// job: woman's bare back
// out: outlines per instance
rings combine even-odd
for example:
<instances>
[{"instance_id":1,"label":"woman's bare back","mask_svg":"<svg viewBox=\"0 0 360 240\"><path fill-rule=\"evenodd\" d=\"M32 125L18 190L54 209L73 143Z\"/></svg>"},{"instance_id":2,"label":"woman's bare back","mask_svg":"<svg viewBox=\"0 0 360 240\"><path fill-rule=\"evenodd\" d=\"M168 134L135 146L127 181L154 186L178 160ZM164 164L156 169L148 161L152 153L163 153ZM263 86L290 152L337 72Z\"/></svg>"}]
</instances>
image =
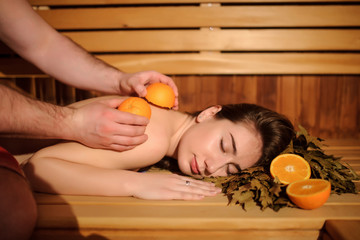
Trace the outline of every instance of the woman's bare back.
<instances>
[{"instance_id":1,"label":"woman's bare back","mask_svg":"<svg viewBox=\"0 0 360 240\"><path fill-rule=\"evenodd\" d=\"M173 129L169 122L163 116L168 110L161 109L152 106L152 118L146 129L146 133L149 137L146 142L128 151L120 152L110 150L90 148L77 142L66 142L54 145L43 149L34 154L30 160L30 161L34 161L39 158L55 158L71 162L90 165L97 167L130 170L145 167L153 164L161 160L166 154L168 150ZM90 99L72 104L72 107L76 108L92 102L110 98L122 98L115 96L107 96L93 99Z\"/></svg>"}]
</instances>

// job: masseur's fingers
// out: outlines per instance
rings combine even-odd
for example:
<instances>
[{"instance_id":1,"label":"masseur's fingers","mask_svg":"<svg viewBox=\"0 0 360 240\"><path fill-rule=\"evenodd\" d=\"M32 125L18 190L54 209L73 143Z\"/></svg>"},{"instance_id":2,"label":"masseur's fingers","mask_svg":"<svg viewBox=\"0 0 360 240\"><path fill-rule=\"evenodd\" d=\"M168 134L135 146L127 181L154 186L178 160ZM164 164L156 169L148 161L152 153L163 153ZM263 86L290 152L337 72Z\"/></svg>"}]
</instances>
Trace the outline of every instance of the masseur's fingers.
<instances>
[{"instance_id":1,"label":"masseur's fingers","mask_svg":"<svg viewBox=\"0 0 360 240\"><path fill-rule=\"evenodd\" d=\"M112 100L106 100L87 104L76 109L73 109L72 124L73 127L70 132L74 134L74 139L90 147L95 148L112 149L110 150L122 151L131 149L145 142L149 137L145 134L146 127L149 122L147 118L130 113L119 111L113 107L122 102L118 99Z\"/></svg>"}]
</instances>

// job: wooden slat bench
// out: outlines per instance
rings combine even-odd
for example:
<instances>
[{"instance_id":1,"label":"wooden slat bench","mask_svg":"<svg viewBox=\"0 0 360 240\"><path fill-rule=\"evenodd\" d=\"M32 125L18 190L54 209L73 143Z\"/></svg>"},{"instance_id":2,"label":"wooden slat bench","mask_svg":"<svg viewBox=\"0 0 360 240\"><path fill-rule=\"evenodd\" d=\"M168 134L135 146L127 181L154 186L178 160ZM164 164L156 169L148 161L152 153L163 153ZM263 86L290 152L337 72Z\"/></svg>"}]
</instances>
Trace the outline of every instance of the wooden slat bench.
<instances>
[{"instance_id":1,"label":"wooden slat bench","mask_svg":"<svg viewBox=\"0 0 360 240\"><path fill-rule=\"evenodd\" d=\"M186 201L157 201L141 200L130 198L115 198L36 195L40 214L38 222L38 227L34 235L34 239L66 239L66 236L76 236L76 234L87 236L91 235L99 235L111 239L228 239L317 239L322 233L324 225L327 219L347 220L360 220L360 196L354 195L332 196L325 205L318 209L308 211L297 209L283 209L276 213L269 209L262 211L256 208L245 211L237 206L226 206L227 198L220 196L206 199L200 202ZM354 231L359 231L355 227Z\"/></svg>"},{"instance_id":2,"label":"wooden slat bench","mask_svg":"<svg viewBox=\"0 0 360 240\"><path fill-rule=\"evenodd\" d=\"M356 0L224 0L171 0L29 0L36 11L52 26L104 61L127 72L132 72L153 69L173 76L183 93L179 98L189 112L196 105L213 104L212 87L222 91L215 99L220 103L228 103L240 100L249 100L269 107L289 115L292 120L325 137L333 137L325 151L340 156L360 173L360 134L358 121L360 114L360 1ZM244 211L237 206L226 206L227 198L220 196L199 201L150 201L119 197L114 198L36 194L40 216L32 239L82 239L86 236L96 239L248 239L306 239L331 238L340 234L332 225L326 226L326 221L352 220L356 227L360 220L360 196L351 194L333 195L323 207L310 211L289 208L274 212L268 209L263 212L256 208ZM52 86L57 85L44 74L0 43L0 79L13 79L17 82L44 78ZM192 98L197 95L202 99L200 104ZM230 97L225 93L232 92ZM321 89L324 93L319 95Z\"/></svg>"},{"instance_id":3,"label":"wooden slat bench","mask_svg":"<svg viewBox=\"0 0 360 240\"><path fill-rule=\"evenodd\" d=\"M307 239L339 239L339 235L344 239L351 240L347 236L359 234L360 220L360 194L354 194L332 195L323 207L313 210L304 210L288 208L275 212L269 209L262 211L258 208L254 208L244 211L238 206L227 206L227 200L225 196L210 197L200 201L156 201L144 200L126 197L105 197L71 196L35 194L39 210L39 217L36 230L32 239L82 239L82 237L103 237L107 239L232 239ZM330 154L343 154L350 165L357 165L360 161L360 141L343 141L333 140L327 142L328 146L326 152ZM341 227L344 222L352 221L346 229L351 230L351 235L344 233ZM360 169L358 165L355 170L360 174Z\"/></svg>"}]
</instances>

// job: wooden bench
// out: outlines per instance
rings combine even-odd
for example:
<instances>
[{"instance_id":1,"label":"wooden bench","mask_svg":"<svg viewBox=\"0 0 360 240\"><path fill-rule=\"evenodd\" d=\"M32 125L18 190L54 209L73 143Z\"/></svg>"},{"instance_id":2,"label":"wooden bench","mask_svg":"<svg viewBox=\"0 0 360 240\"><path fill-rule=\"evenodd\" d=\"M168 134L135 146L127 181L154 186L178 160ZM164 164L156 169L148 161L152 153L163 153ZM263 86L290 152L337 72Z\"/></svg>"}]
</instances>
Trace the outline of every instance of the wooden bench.
<instances>
[{"instance_id":1,"label":"wooden bench","mask_svg":"<svg viewBox=\"0 0 360 240\"><path fill-rule=\"evenodd\" d=\"M330 140L326 151L341 156L360 173L360 131L359 127L360 103L360 1L356 0L226 0L199 1L191 0L29 0L36 11L52 26L104 61L127 72L132 72L153 69L172 76L180 89L180 110L193 111L215 103L254 102L288 115L295 125L301 124L314 135ZM227 198L220 196L199 201L151 201L119 197L114 198L36 194L39 211L39 219L33 239L81 239L85 236L101 239L236 239L240 238L265 239L314 239L338 236L332 224L326 225L327 220L352 220L357 227L360 217L360 196L349 194L338 196L333 194L323 207L310 211L295 209L283 209L276 213L268 209L263 212L255 208L246 212L237 206L226 206ZM60 104L69 103L82 98L77 90L65 87L20 58L5 46L0 44L0 79L14 83L40 99Z\"/></svg>"},{"instance_id":2,"label":"wooden bench","mask_svg":"<svg viewBox=\"0 0 360 240\"><path fill-rule=\"evenodd\" d=\"M313 210L305 210L286 208L278 212L268 209L262 211L258 208L254 208L244 211L238 206L227 206L227 198L223 196L212 197L201 201L157 201L143 200L127 197L96 197L35 194L38 203L39 217L36 231L34 232L33 239L80 239L84 237L104 239L209 239L268 239L339 239L350 240L352 236L359 234L360 214L360 195L356 194L332 195L323 207ZM350 164L357 166L356 171L360 174L360 142L349 142L329 141L328 153L341 153L347 156L343 159Z\"/></svg>"}]
</instances>

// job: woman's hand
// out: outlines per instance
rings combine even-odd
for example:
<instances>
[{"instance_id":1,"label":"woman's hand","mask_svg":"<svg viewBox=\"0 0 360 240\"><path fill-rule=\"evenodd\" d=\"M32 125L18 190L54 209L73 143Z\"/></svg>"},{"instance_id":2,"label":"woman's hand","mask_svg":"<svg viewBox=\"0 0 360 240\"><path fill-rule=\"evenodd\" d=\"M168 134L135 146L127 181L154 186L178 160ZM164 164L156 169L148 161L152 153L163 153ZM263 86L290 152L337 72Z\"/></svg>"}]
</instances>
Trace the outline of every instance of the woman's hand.
<instances>
[{"instance_id":1,"label":"woman's hand","mask_svg":"<svg viewBox=\"0 0 360 240\"><path fill-rule=\"evenodd\" d=\"M206 182L174 174L156 173L138 173L137 180L131 183L132 189L134 193L133 196L144 199L161 200L170 200L174 199L187 200L200 200L207 196L214 196L221 192L221 189L216 187L213 183Z\"/></svg>"}]
</instances>

